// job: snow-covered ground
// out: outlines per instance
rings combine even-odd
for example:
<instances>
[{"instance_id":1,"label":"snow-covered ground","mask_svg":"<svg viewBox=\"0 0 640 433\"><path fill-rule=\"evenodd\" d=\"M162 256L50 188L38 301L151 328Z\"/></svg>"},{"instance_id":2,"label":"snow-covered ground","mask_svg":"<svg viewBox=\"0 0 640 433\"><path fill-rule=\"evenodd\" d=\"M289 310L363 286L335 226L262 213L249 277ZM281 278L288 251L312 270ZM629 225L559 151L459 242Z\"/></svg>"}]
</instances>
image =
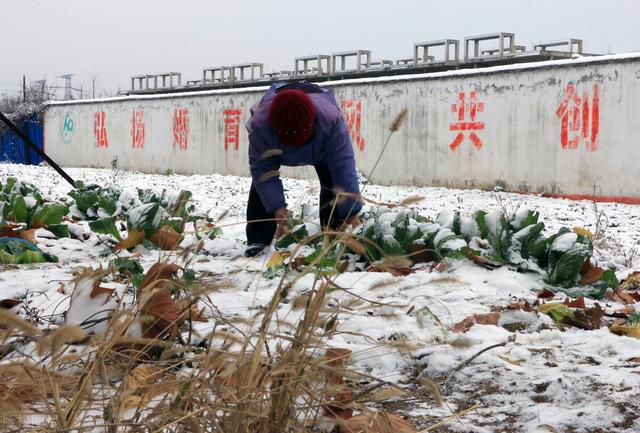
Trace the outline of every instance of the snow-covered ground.
<instances>
[{"instance_id":1,"label":"snow-covered ground","mask_svg":"<svg viewBox=\"0 0 640 433\"><path fill-rule=\"evenodd\" d=\"M453 333L448 327L472 315L501 310L514 303L538 303L538 293L546 286L539 276L517 272L506 267L488 270L462 259L440 273L425 265L406 277L395 277L387 273L345 272L334 280L343 289L332 292L328 306L339 310L338 331L328 344L353 349L352 368L403 386L408 394L383 400L377 404L412 421L420 429L478 403L478 407L458 420L447 422L435 432L640 432L640 340L611 334L606 327L591 331L557 326L548 316L517 310L502 312L498 325L475 325L466 333ZM105 170L70 168L70 175L87 183L114 183L124 189L133 187L192 191L196 208L219 220L224 233L217 239L207 241L192 267L223 285L210 298L219 311L230 318L253 317L271 298L278 281L261 278L269 253L250 260L241 256L245 246L243 221L250 180L246 178L214 175L207 176L153 175ZM600 234L594 256L600 266L616 268L619 279L640 266L636 251L640 237L640 206L572 201L497 192L435 188L389 187L370 185L364 195L378 202L399 202L408 197L419 195L425 199L413 207L432 219L445 208L458 209L464 216L480 209L514 212L521 206L539 211L547 229L554 232L561 227L582 227ZM59 263L0 267L0 299L27 296L29 307L47 312L66 311L69 300L57 290L72 279L72 270L81 266L96 266L114 257L94 234L88 241L38 238L40 248L61 258ZM48 199L68 193L70 186L50 168L0 164L0 181L11 175L38 186ZM294 212L306 204L317 208L318 182L286 179L285 187L289 205ZM437 408L420 378L429 377L441 387L447 406ZM300 315L293 302L280 304L276 326L294 322ZM159 259L169 259L170 253L140 250L145 269ZM307 275L294 286L290 299L310 289L313 278ZM608 314L624 306L618 302L598 301ZM486 347L500 343L463 366L459 365ZM566 296L558 292L556 300L563 301Z\"/></svg>"}]
</instances>

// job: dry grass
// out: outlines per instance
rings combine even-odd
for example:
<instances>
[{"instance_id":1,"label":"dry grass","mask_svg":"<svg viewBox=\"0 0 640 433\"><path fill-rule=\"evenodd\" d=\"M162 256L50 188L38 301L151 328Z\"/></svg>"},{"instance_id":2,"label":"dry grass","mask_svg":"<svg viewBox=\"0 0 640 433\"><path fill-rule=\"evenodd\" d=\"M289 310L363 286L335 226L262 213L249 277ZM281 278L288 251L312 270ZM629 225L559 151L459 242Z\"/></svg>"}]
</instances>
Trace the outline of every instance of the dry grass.
<instances>
[{"instance_id":1,"label":"dry grass","mask_svg":"<svg viewBox=\"0 0 640 433\"><path fill-rule=\"evenodd\" d=\"M108 317L107 331L101 335L85 335L81 326L57 326L45 321L27 320L0 309L0 428L9 431L66 432L187 432L262 433L340 431L341 419L349 417L355 409L369 414L366 403L407 394L416 399L418 394L346 367L350 352L330 348L328 340L339 332L338 314L350 314L347 310L327 307L328 293L338 287L330 273L314 273L314 281L303 296L293 297L293 310L298 316L294 321L278 317L276 313L283 299L330 252L336 252L339 264L348 247L363 250L367 241L346 231L324 231L299 243L304 246L322 237L323 252L313 263L295 272L287 268L269 302L250 318L227 319L220 313L208 318L212 327L206 340L195 346L190 343L197 314L193 307L205 301L218 311L209 298L210 293L230 288L209 275L189 284L166 276L161 279L145 278L149 287L163 286L165 304L169 291L180 311L159 319L148 303L154 292L138 294L138 304L122 304ZM203 246L198 244L188 249L172 253L165 261L181 262L187 268ZM369 340L373 349L411 351L402 345ZM422 395L431 394L437 402L442 402L437 385L426 379ZM132 331L141 324L157 332L154 338L144 338ZM385 263L396 266L410 264L407 258L386 258ZM389 131L396 132L406 115L406 110L396 120ZM352 299L361 304L382 304L359 296ZM420 198L409 198L400 206L416 203ZM381 412L372 419L389 419ZM174 323L161 323L168 317L174 317ZM388 305L405 310L409 305ZM367 386L357 391L359 381Z\"/></svg>"},{"instance_id":2,"label":"dry grass","mask_svg":"<svg viewBox=\"0 0 640 433\"><path fill-rule=\"evenodd\" d=\"M344 383L343 376L359 377L359 373L346 371L349 353L330 351L326 357L328 338L337 332L334 310L326 307L327 291L335 286L330 276L318 276L312 288L299 303L300 320L279 325L275 313L284 296L313 266L296 274L282 276L270 302L243 330L231 326L221 317L215 317L212 331L204 345L193 347L166 332L152 339L131 336L131 330L139 320L149 320L148 314L135 306L121 307L111 315L107 332L103 335L86 335L79 326L43 327L0 309L3 348L10 345L23 353L8 351L0 365L0 406L8 430L51 432L55 431L157 432L308 432L337 425L332 411L341 404L353 412L353 400L340 401L340 396L351 392ZM176 304L193 305L221 287L210 282L188 286L173 280ZM338 247L349 234L338 232L324 232L326 251ZM183 317L178 323L163 325L180 327L181 335L192 332L193 322ZM378 400L384 394L372 395L365 392L355 404ZM160 280L148 282L150 287L158 285ZM183 253L185 261L193 260Z\"/></svg>"}]
</instances>

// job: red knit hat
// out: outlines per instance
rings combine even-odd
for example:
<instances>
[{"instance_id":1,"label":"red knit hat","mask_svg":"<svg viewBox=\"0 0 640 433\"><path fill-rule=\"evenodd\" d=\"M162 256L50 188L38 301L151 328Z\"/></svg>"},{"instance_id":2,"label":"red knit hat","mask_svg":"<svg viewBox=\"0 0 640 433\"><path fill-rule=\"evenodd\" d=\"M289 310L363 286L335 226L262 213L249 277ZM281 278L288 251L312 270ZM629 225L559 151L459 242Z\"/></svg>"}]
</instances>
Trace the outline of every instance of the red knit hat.
<instances>
[{"instance_id":1,"label":"red knit hat","mask_svg":"<svg viewBox=\"0 0 640 433\"><path fill-rule=\"evenodd\" d=\"M307 143L313 132L313 125L316 114L316 109L313 103L307 94L303 91L292 89L288 89L277 93L272 102L269 113L269 120L270 124L275 130L279 141L284 145L294 147L300 147Z\"/></svg>"}]
</instances>

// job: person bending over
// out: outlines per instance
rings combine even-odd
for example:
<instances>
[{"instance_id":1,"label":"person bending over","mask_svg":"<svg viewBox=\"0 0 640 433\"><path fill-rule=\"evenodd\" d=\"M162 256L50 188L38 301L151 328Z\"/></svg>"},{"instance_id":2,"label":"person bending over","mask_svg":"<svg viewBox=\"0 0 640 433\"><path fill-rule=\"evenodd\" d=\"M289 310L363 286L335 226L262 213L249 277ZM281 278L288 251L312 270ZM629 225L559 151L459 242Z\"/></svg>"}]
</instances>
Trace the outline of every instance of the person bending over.
<instances>
[{"instance_id":1,"label":"person bending over","mask_svg":"<svg viewBox=\"0 0 640 433\"><path fill-rule=\"evenodd\" d=\"M333 91L307 82L275 83L267 91L256 107L251 110L251 116L247 124L249 136L249 162L252 179L247 208L247 220L246 233L248 246L244 256L254 257L272 242L279 224L284 223L289 216L282 183L278 171L281 166L296 166L313 165L320 181L320 220L323 228L337 229L344 225L356 226L360 224L358 215L362 206L357 197L359 190L354 154L348 128L336 101ZM336 194L341 192L354 194L341 196L336 200Z\"/></svg>"}]
</instances>

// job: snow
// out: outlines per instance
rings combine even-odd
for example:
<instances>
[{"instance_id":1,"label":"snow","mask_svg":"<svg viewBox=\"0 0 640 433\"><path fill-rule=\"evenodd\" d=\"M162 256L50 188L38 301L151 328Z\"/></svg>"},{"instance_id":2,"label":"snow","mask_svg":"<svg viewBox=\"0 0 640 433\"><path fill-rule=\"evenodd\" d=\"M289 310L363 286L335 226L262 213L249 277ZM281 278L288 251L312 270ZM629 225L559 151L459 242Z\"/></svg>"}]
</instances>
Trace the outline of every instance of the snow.
<instances>
[{"instance_id":1,"label":"snow","mask_svg":"<svg viewBox=\"0 0 640 433\"><path fill-rule=\"evenodd\" d=\"M519 302L539 303L537 293L547 286L538 274L517 272L505 266L491 271L465 260L457 260L441 273L422 266L406 277L394 277L386 273L344 272L336 277L335 284L348 290L331 292L326 309L338 312L338 330L327 343L354 351L350 367L410 389L420 389L416 377L427 376L443 388L444 397L451 410L458 411L480 402L480 407L456 421L447 422L440 431L481 432L505 431L530 432L546 431L630 433L640 431L640 365L630 359L640 357L640 340L613 335L606 327L593 331L555 325L548 316L516 310L504 310L497 326L476 324L464 334L454 333L446 328L474 314L486 314ZM144 188L192 191L195 208L209 214L223 230L221 237L203 242L203 248L191 265L196 272L205 273L220 286L209 297L222 318L247 327L255 326L280 281L259 278L271 253L251 259L243 258L245 206L250 184L249 178L214 175L151 175L125 171L118 181L121 188ZM80 267L105 265L113 256L99 237L82 224L73 226L75 237L87 240L38 238L38 247L60 257L60 262L0 268L0 292L3 298L24 296L29 308L61 325L75 283L73 271ZM476 210L497 211L504 208L518 219L524 207L537 211L549 234L563 227L583 227L594 233L598 219L592 203L499 192L369 185L365 194L376 202L399 202L406 197L421 195L426 200L410 208L433 220L446 207L468 219ZM594 258L598 265L616 265L619 278L640 269L637 252L640 235L640 207L604 202L597 207L606 217L601 237L594 242ZM68 193L70 186L49 168L0 164L0 181L11 175L40 187L46 198L56 198ZM288 202L294 214L305 208L305 215L317 215L317 181L283 179ZM448 408L437 408L427 396L393 409L423 429L451 414ZM292 285L287 301L278 307L273 327L293 326L303 312L289 301L313 288L314 277L308 274ZM90 314L112 307L112 298L100 299L100 310L91 310L85 291L77 293L73 302L77 306L68 319L80 323ZM109 179L109 170L69 168L70 175L87 183ZM161 257L177 261L177 257L139 247L141 263L146 270ZM480 355L469 364L452 373L445 390L443 383L452 370L487 346L505 343ZM617 302L598 301L608 315L623 306ZM564 248L576 240L573 235L557 238L554 248ZM211 331L211 323L198 327L200 337ZM396 213L379 215L389 223L388 232ZM196 241L190 234L182 245L193 245ZM566 297L559 293L553 301L560 302ZM471 225L464 232L475 233ZM116 287L119 297L123 288ZM65 294L58 292L62 284Z\"/></svg>"},{"instance_id":2,"label":"snow","mask_svg":"<svg viewBox=\"0 0 640 433\"><path fill-rule=\"evenodd\" d=\"M519 208L515 213L514 217L513 224L516 227L520 227L525 219L528 217L531 212L531 210L527 208Z\"/></svg>"},{"instance_id":3,"label":"snow","mask_svg":"<svg viewBox=\"0 0 640 433\"><path fill-rule=\"evenodd\" d=\"M439 230L434 239L434 243L437 247L441 241L446 238L451 236L455 236L455 234L450 229L446 228L443 228Z\"/></svg>"},{"instance_id":4,"label":"snow","mask_svg":"<svg viewBox=\"0 0 640 433\"><path fill-rule=\"evenodd\" d=\"M37 203L35 198L31 196L26 196L24 197L27 208L33 208Z\"/></svg>"},{"instance_id":5,"label":"snow","mask_svg":"<svg viewBox=\"0 0 640 433\"><path fill-rule=\"evenodd\" d=\"M501 215L498 211L494 211L489 213L485 217L485 221L489 233L495 236L503 230L500 223L501 219Z\"/></svg>"},{"instance_id":6,"label":"snow","mask_svg":"<svg viewBox=\"0 0 640 433\"><path fill-rule=\"evenodd\" d=\"M566 233L557 237L553 242L550 248L555 251L564 252L570 249L575 243L577 239L577 234L572 232L570 233Z\"/></svg>"},{"instance_id":7,"label":"snow","mask_svg":"<svg viewBox=\"0 0 640 433\"><path fill-rule=\"evenodd\" d=\"M619 60L640 59L640 52L630 52L609 55L589 56L570 59L520 63L508 65L452 70L437 72L406 75L397 75L367 78L348 79L328 82L318 84L324 86L335 86L376 82L408 81L432 78L455 77L483 74L488 74L505 71L536 69L562 65L581 65L593 63L605 63ZM173 98L177 96L186 97L241 93L257 93L266 91L269 86L258 86L236 89L222 89L202 91L195 91L165 94L141 95L132 95L95 99L88 99L73 101L53 101L47 102L46 106L70 105L127 101Z\"/></svg>"}]
</instances>

